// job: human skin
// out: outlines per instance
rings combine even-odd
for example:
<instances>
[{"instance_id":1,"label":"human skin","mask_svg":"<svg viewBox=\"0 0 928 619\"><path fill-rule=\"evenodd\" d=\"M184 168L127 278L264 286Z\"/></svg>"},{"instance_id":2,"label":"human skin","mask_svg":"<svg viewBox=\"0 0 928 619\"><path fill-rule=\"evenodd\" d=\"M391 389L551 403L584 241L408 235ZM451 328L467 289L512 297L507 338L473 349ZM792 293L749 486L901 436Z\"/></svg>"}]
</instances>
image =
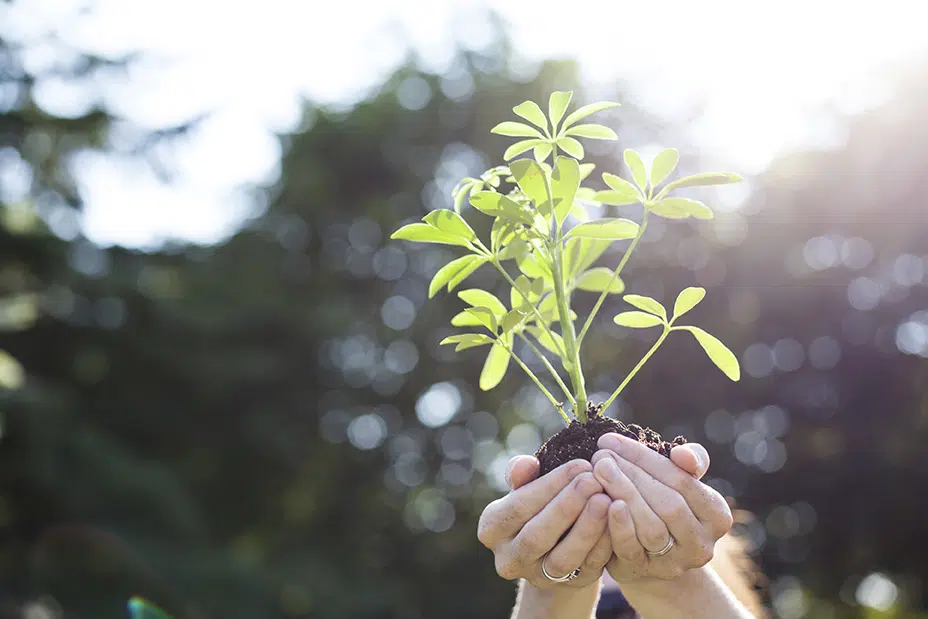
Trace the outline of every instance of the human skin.
<instances>
[{"instance_id":1,"label":"human skin","mask_svg":"<svg viewBox=\"0 0 928 619\"><path fill-rule=\"evenodd\" d=\"M604 568L608 570L643 617L692 616L699 603L712 617L750 617L707 565L716 541L731 528L731 512L723 497L699 481L709 467L708 453L698 443L675 447L669 460L619 435L605 435L600 441L600 448L592 462L572 461L537 480L538 460L524 455L511 460L507 476L513 491L486 507L478 527L478 539L494 552L498 574L508 579L523 579L514 617L591 617L599 594L599 582ZM541 562L547 555L546 568L556 577L581 567L580 575L568 583L552 583L541 573ZM675 540L672 550L662 557L649 557L645 551L663 548L672 532ZM679 607L679 596L685 592L688 601L685 607Z\"/></svg>"}]
</instances>

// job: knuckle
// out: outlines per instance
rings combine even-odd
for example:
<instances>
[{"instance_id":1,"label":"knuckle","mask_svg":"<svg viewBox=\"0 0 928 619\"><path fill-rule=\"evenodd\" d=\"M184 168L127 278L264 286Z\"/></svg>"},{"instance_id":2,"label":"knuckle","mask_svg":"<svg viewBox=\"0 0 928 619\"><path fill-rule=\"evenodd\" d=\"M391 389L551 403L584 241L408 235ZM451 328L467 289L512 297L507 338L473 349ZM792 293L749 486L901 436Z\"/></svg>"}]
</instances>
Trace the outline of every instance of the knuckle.
<instances>
[{"instance_id":1,"label":"knuckle","mask_svg":"<svg viewBox=\"0 0 928 619\"><path fill-rule=\"evenodd\" d=\"M665 509L664 517L667 521L674 522L679 522L685 519L690 512L689 508L685 501L681 498L678 498L669 502Z\"/></svg>"},{"instance_id":2,"label":"knuckle","mask_svg":"<svg viewBox=\"0 0 928 619\"><path fill-rule=\"evenodd\" d=\"M549 554L545 566L549 573L553 576L558 577L572 572L577 566L569 566L563 558L558 558Z\"/></svg>"},{"instance_id":3,"label":"knuckle","mask_svg":"<svg viewBox=\"0 0 928 619\"><path fill-rule=\"evenodd\" d=\"M521 566L517 563L513 561L508 557L503 555L496 555L495 562L495 567L499 576L507 580L515 580L521 576Z\"/></svg>"},{"instance_id":4,"label":"knuckle","mask_svg":"<svg viewBox=\"0 0 928 619\"><path fill-rule=\"evenodd\" d=\"M714 544L704 543L698 547L694 555L695 564L694 567L702 567L710 563L714 556Z\"/></svg>"},{"instance_id":5,"label":"knuckle","mask_svg":"<svg viewBox=\"0 0 928 619\"><path fill-rule=\"evenodd\" d=\"M590 496L602 490L602 487L591 472L583 472L576 477L573 482L573 487L574 491L585 498Z\"/></svg>"},{"instance_id":6,"label":"knuckle","mask_svg":"<svg viewBox=\"0 0 928 619\"><path fill-rule=\"evenodd\" d=\"M594 570L603 568L609 561L614 553L610 545L604 546L597 546L590 552L583 563L583 567L589 570Z\"/></svg>"},{"instance_id":7,"label":"knuckle","mask_svg":"<svg viewBox=\"0 0 928 619\"><path fill-rule=\"evenodd\" d=\"M717 537L721 537L730 531L734 523L733 515L730 507L723 497L717 493L713 493L710 498L713 515L710 520L710 525L714 533Z\"/></svg>"},{"instance_id":8,"label":"knuckle","mask_svg":"<svg viewBox=\"0 0 928 619\"><path fill-rule=\"evenodd\" d=\"M616 554L628 563L633 564L643 563L645 556L643 551L637 541L633 543L622 544L622 547L616 550Z\"/></svg>"},{"instance_id":9,"label":"knuckle","mask_svg":"<svg viewBox=\"0 0 928 619\"><path fill-rule=\"evenodd\" d=\"M667 541L667 534L654 528L649 528L641 531L641 542L645 547L654 551L658 551L666 545Z\"/></svg>"},{"instance_id":10,"label":"knuckle","mask_svg":"<svg viewBox=\"0 0 928 619\"><path fill-rule=\"evenodd\" d=\"M571 480L583 473L591 470L592 466L589 462L581 459L575 459L563 465L562 470L563 481L565 485Z\"/></svg>"},{"instance_id":11,"label":"knuckle","mask_svg":"<svg viewBox=\"0 0 928 619\"><path fill-rule=\"evenodd\" d=\"M540 539L538 535L533 533L522 533L516 539L516 555L523 558L528 557L538 557L545 553L548 549L543 547Z\"/></svg>"},{"instance_id":12,"label":"knuckle","mask_svg":"<svg viewBox=\"0 0 928 619\"><path fill-rule=\"evenodd\" d=\"M678 493L684 496L687 496L698 490L700 482L693 477L687 474L679 473L681 474L674 474L670 480L670 487Z\"/></svg>"},{"instance_id":13,"label":"knuckle","mask_svg":"<svg viewBox=\"0 0 928 619\"><path fill-rule=\"evenodd\" d=\"M477 531L477 538L484 546L491 547L496 540L497 516L492 503L483 512L478 520Z\"/></svg>"}]
</instances>

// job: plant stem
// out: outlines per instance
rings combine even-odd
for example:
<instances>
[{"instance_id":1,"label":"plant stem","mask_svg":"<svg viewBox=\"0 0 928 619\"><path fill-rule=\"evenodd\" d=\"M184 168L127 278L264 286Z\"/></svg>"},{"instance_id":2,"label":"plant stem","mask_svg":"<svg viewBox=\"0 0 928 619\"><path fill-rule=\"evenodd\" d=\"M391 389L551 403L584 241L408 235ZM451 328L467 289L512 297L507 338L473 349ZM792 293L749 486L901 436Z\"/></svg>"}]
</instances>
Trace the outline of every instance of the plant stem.
<instances>
[{"instance_id":1,"label":"plant stem","mask_svg":"<svg viewBox=\"0 0 928 619\"><path fill-rule=\"evenodd\" d=\"M511 348L506 345L502 338L498 338L497 341L502 343L504 348L542 392L551 402L569 424L569 420L566 416L562 409L562 403L557 401L547 388L541 382L538 378L524 363L515 353Z\"/></svg>"},{"instance_id":2,"label":"plant stem","mask_svg":"<svg viewBox=\"0 0 928 619\"><path fill-rule=\"evenodd\" d=\"M603 410L605 410L624 389L631 380L643 366L646 362L656 351L669 334L671 330L666 324L662 334L650 349L631 371L603 405Z\"/></svg>"},{"instance_id":3,"label":"plant stem","mask_svg":"<svg viewBox=\"0 0 928 619\"><path fill-rule=\"evenodd\" d=\"M599 297L583 326L577 339L579 348L596 315L602 305L612 286L619 276L621 272L644 233L646 228L649 210L645 209L642 220L638 232L631 243L613 274L612 278Z\"/></svg>"},{"instance_id":4,"label":"plant stem","mask_svg":"<svg viewBox=\"0 0 928 619\"><path fill-rule=\"evenodd\" d=\"M553 366L547 358L524 333L519 333L520 338L528 344L544 364L561 389L568 401L575 407L576 403L570 391Z\"/></svg>"},{"instance_id":5,"label":"plant stem","mask_svg":"<svg viewBox=\"0 0 928 619\"><path fill-rule=\"evenodd\" d=\"M545 173L545 188L554 221L553 277L559 317L566 355L563 359L565 368L570 376L575 395L574 416L581 422L586 422L587 395L578 350L573 322L570 317L569 297L567 293L564 279L565 275L563 266L561 226L557 222L554 205L550 174Z\"/></svg>"},{"instance_id":6,"label":"plant stem","mask_svg":"<svg viewBox=\"0 0 928 619\"><path fill-rule=\"evenodd\" d=\"M553 342L557 345L557 340L549 327L537 308L534 304L529 303L530 306L537 320L538 326L544 330L551 338ZM518 288L515 282L499 262L497 258L491 254L491 262L494 266L503 276L512 287L518 290ZM564 357L565 351L559 349L558 353L563 359Z\"/></svg>"}]
</instances>

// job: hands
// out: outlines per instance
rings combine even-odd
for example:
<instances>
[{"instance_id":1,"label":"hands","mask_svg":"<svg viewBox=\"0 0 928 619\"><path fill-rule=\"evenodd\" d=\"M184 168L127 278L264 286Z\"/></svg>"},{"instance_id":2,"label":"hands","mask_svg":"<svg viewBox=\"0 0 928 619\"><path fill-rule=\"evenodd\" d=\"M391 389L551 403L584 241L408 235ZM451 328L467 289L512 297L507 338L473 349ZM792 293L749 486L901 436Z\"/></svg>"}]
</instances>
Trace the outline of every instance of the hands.
<instances>
[{"instance_id":1,"label":"hands","mask_svg":"<svg viewBox=\"0 0 928 619\"><path fill-rule=\"evenodd\" d=\"M507 477L513 490L506 496L493 502L483 511L478 524L478 539L494 552L497 572L505 579L522 578L539 589L558 587L582 588L598 581L607 563L613 556L612 543L607 531L607 515L611 501L591 472L593 465L583 460L573 460L537 480L539 465L537 459L529 456L519 456L511 460ZM550 576L561 577L580 567L580 574L568 583L553 583L542 574L542 559Z\"/></svg>"},{"instance_id":2,"label":"hands","mask_svg":"<svg viewBox=\"0 0 928 619\"><path fill-rule=\"evenodd\" d=\"M648 578L667 580L677 579L687 570L704 566L712 559L715 543L732 527L732 514L726 501L718 492L697 480L708 470L709 457L702 445L690 444L674 448L669 460L637 442L617 434L606 434L599 441L600 450L593 456L594 474L612 501L609 508L608 528L615 555L606 566L610 574L620 584ZM669 552L660 556L653 555L666 547L673 540Z\"/></svg>"},{"instance_id":3,"label":"hands","mask_svg":"<svg viewBox=\"0 0 928 619\"><path fill-rule=\"evenodd\" d=\"M495 553L497 572L505 579L523 578L539 589L555 587L584 587L599 579L605 565L617 583L653 578L665 580L677 578L688 569L704 566L712 558L714 543L732 527L732 513L722 496L697 480L708 470L709 456L698 443L673 448L670 460L627 438L609 433L600 439L601 450L594 455L593 464L578 460L566 464L537 480L538 460L524 455L511 460L508 476L512 492L487 506L480 518L477 538ZM540 562L546 558L545 565L550 575L559 577L581 567L579 576L568 583L556 584L544 577ZM656 557L646 554L662 550L673 535L674 545L665 555Z\"/></svg>"}]
</instances>

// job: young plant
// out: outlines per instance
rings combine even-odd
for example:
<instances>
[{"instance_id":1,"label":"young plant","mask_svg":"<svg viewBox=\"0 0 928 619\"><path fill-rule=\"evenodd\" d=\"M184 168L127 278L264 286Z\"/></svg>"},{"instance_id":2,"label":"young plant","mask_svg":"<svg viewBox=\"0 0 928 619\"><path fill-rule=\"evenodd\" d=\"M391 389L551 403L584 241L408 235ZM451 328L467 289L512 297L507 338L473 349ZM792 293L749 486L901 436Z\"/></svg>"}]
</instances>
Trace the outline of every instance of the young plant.
<instances>
[{"instance_id":1,"label":"young plant","mask_svg":"<svg viewBox=\"0 0 928 619\"><path fill-rule=\"evenodd\" d=\"M512 360L519 366L556 408L569 426L539 449L543 473L557 465L556 451L577 455L577 441L591 457L599 435L607 431L621 431L668 455L671 444L663 442L655 432L619 423L599 415L624 389L672 332L687 332L694 336L714 364L733 380L741 378L737 359L721 341L699 327L679 323L705 296L704 288L688 287L677 295L671 314L655 299L630 293L623 298L633 309L614 316L616 325L633 329L661 328L656 341L603 404L589 403L581 356L582 345L607 296L625 291L621 274L647 228L649 217L711 219L714 213L702 202L671 194L676 189L740 182L739 175L728 173L702 173L667 182L679 159L675 149L661 150L648 170L637 151L623 151L633 183L609 172L601 175L607 189L598 191L582 185L595 167L581 162L585 151L577 138L616 140L616 133L606 126L578 121L619 104L602 102L585 105L564 117L573 93L556 91L550 95L547 117L537 104L528 100L512 109L525 122L505 121L492 128L494 134L520 138L502 156L507 162L531 150L532 156L490 169L478 178L465 178L453 189L454 209L429 212L421 222L402 226L391 238L463 247L465 253L442 266L430 281L429 298L443 288L453 291L484 264L497 270L510 287L508 305L488 291L477 288L461 290L457 294L469 307L452 318L451 324L471 331L444 338L441 344L454 344L457 351L480 346L490 346L479 380L480 389L488 390L500 384ZM520 340L538 357L560 391L554 395L516 353L515 341ZM587 207L640 205L645 209L640 223L617 217L591 219ZM493 218L488 243L484 243L460 214L465 199L479 212ZM608 247L616 241L630 241L616 269L595 265ZM600 293L590 312L582 321L570 304L575 291Z\"/></svg>"}]
</instances>

